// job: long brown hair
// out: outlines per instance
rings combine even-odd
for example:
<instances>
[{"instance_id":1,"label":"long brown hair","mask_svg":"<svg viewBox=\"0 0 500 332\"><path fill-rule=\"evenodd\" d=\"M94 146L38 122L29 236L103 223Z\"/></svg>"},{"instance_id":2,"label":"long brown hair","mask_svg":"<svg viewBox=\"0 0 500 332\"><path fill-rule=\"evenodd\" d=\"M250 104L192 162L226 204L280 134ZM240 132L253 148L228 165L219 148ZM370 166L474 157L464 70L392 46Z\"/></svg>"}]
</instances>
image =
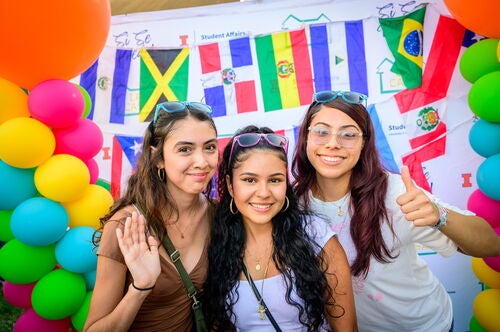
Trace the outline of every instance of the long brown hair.
<instances>
[{"instance_id":1,"label":"long brown hair","mask_svg":"<svg viewBox=\"0 0 500 332\"><path fill-rule=\"evenodd\" d=\"M377 261L388 263L393 257L383 238L381 230L382 223L387 222L393 232L392 224L389 220L385 200L388 184L388 176L381 164L375 144L374 129L369 113L363 105L347 103L340 98L331 101L323 103L313 102L309 107L300 128L298 140L292 163L292 174L294 178L294 189L304 204L306 208L310 207L308 192L316 183L316 171L308 159L306 150L307 146L308 129L312 119L322 106L338 109L353 119L360 127L364 136L364 143L359 160L352 170L349 184L351 200L349 208L352 216L350 229L350 233L357 252L356 257L351 267L352 274L356 276L367 275L369 269L370 259L372 255Z\"/></svg>"},{"instance_id":2,"label":"long brown hair","mask_svg":"<svg viewBox=\"0 0 500 332\"><path fill-rule=\"evenodd\" d=\"M166 178L162 181L159 177L157 165L163 160L163 146L165 141L170 134L172 129L178 121L188 118L192 118L202 122L208 122L217 135L215 123L209 114L199 110L187 106L185 111L172 113L160 112L156 123L151 122L147 128L144 135L142 147L142 152L138 158L136 172L130 176L126 191L122 197L116 201L110 209L109 213L101 218L101 230L105 223L118 211L126 206L134 204L141 209L151 228L161 241L166 233L166 229L162 221L167 218L168 219L178 217L178 209L172 196L165 184ZM213 178L204 192L205 196L209 199L213 186ZM99 241L99 236L94 236L94 243L97 245ZM214 200L208 199L210 203Z\"/></svg>"}]
</instances>

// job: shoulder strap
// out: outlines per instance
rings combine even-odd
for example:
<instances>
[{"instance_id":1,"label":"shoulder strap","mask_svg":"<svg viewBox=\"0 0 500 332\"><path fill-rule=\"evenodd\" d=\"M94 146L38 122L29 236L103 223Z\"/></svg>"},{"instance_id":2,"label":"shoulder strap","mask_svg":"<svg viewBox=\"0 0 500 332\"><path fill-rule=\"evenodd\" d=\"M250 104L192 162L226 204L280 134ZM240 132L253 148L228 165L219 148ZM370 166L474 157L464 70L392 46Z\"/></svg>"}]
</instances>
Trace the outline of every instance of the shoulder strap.
<instances>
[{"instance_id":1,"label":"shoulder strap","mask_svg":"<svg viewBox=\"0 0 500 332\"><path fill-rule=\"evenodd\" d=\"M262 297L254 283L252 278L247 269L245 265L243 264L242 270L250 285L254 294L258 301L263 307L266 315L277 332L281 332L281 330L271 313L264 301Z\"/></svg>"},{"instance_id":2,"label":"shoulder strap","mask_svg":"<svg viewBox=\"0 0 500 332\"><path fill-rule=\"evenodd\" d=\"M201 307L200 302L196 299L197 292L196 288L192 282L180 259L180 254L171 241L166 233L163 243L166 250L180 275L189 298L191 298L193 302L192 306L194 313L194 317L196 322L197 331L207 331L204 316Z\"/></svg>"},{"instance_id":3,"label":"shoulder strap","mask_svg":"<svg viewBox=\"0 0 500 332\"><path fill-rule=\"evenodd\" d=\"M165 232L165 237L163 241L163 245L165 248L180 275L189 298L191 298L193 302L192 307L193 309L196 327L198 332L204 331L208 331L205 321L203 313L201 309L201 304L196 297L197 293L197 289L192 282L180 259L180 253L175 247L170 239ZM145 218L146 216L140 208L136 206L137 209Z\"/></svg>"}]
</instances>

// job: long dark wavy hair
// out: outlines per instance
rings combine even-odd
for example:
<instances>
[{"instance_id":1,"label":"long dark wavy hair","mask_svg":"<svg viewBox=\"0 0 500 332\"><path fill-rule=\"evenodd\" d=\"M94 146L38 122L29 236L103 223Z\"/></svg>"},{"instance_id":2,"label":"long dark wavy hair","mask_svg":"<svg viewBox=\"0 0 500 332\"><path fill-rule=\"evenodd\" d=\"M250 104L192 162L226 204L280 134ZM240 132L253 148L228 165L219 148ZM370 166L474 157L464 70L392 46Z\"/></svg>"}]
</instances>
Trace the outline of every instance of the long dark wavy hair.
<instances>
[{"instance_id":1,"label":"long dark wavy hair","mask_svg":"<svg viewBox=\"0 0 500 332\"><path fill-rule=\"evenodd\" d=\"M107 214L100 219L101 226L95 234L93 240L94 244L97 246L100 240L100 232L106 223L116 212L129 205L134 204L142 210L150 228L162 242L167 231L162 221L168 219L178 217L178 209L172 197L165 184L167 180L166 176L162 181L159 177L157 164L163 160L163 146L165 141L178 121L188 118L192 118L201 122L207 122L214 129L216 136L217 134L215 123L209 114L199 110L187 106L185 111L170 113L161 111L158 115L156 123L151 122L145 131L142 146L142 151L137 161L137 169L135 173L130 176L126 190L123 196L114 203ZM209 198L213 185L211 180L204 192L205 196Z\"/></svg>"},{"instance_id":2,"label":"long dark wavy hair","mask_svg":"<svg viewBox=\"0 0 500 332\"><path fill-rule=\"evenodd\" d=\"M389 220L385 201L388 185L388 177L386 171L381 164L375 144L374 129L369 113L363 105L345 102L340 97L324 103L313 102L308 108L300 128L298 140L292 163L292 173L295 179L293 184L296 193L305 207L309 209L310 205L308 191L316 185L316 171L307 156L307 147L308 129L314 116L323 107L335 108L352 118L362 130L364 143L359 160L352 170L349 186L351 199L349 209L352 215L350 230L350 234L356 247L357 255L351 267L351 273L356 276L366 276L368 272L372 255L379 262L388 263L394 257L383 238L381 230L382 223L388 222L391 230L394 234L392 224Z\"/></svg>"},{"instance_id":3,"label":"long dark wavy hair","mask_svg":"<svg viewBox=\"0 0 500 332\"><path fill-rule=\"evenodd\" d=\"M233 216L229 208L231 199L226 182L226 175L232 181L233 169L248 157L250 151L266 150L277 151L283 161L287 164L287 157L282 148L269 145L263 138L257 145L250 147L241 147L235 143L231 162L229 159L234 136L224 149L223 157L218 170L218 193L220 202L217 208L208 254L209 260L208 277L204 286L203 306L208 323L218 331L234 330L231 320L236 318L232 308L238 300L239 294L232 295L232 289L238 284L242 270L245 245L247 237L240 212ZM333 291L328 285L324 270L320 267L325 266L323 257L315 254L315 243L305 230L308 217L299 208L299 203L287 178L286 194L289 200L289 208L279 213L272 219L273 261L284 277L287 285L286 302L298 308L300 322L311 331L320 330L325 317L326 299L330 299ZM271 129L264 127L248 126L236 133L274 133ZM292 284L296 287L297 294L305 301L303 306L291 299ZM344 308L329 301L329 304L338 306L339 317L344 314Z\"/></svg>"}]
</instances>

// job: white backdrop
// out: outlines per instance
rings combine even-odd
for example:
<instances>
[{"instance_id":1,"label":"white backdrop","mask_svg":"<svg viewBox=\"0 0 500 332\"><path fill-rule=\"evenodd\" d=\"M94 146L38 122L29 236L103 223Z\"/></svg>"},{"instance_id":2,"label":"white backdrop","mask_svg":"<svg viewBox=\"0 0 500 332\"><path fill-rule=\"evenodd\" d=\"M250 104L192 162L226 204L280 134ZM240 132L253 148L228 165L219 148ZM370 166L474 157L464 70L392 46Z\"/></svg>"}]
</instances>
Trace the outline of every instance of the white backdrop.
<instances>
[{"instance_id":1,"label":"white backdrop","mask_svg":"<svg viewBox=\"0 0 500 332\"><path fill-rule=\"evenodd\" d=\"M380 132L384 135L393 155L396 168L401 166L403 156L412 152L407 140L413 135L407 132L406 119L394 111L393 94L405 89L400 78L388 70L387 63L394 61L378 26L378 18L400 16L410 12L424 1L352 0L322 1L318 0L300 1L276 1L256 0L245 2L179 10L132 14L113 17L107 44L101 58L111 57L117 49L132 49L132 62L127 88L127 97L123 124L109 123L110 91L113 63L102 62L98 70L98 80L102 83L96 87L93 119L101 128L104 134L104 146L101 153L95 157L100 169L99 178L111 182L111 168L116 166L117 144L113 145L114 135L142 136L147 123L139 121L138 110L139 72L138 50L142 47L152 49L190 47L188 100L203 101L204 95L200 71L200 61L196 46L245 36L254 37L260 35L301 28L309 24L363 20L364 26L369 103L378 117ZM482 160L469 146L468 133L475 119L467 105L467 95L469 86L456 71L445 99L441 101L439 117L447 124L445 154L422 163L424 174L434 194L452 204L465 210L468 196L477 188L475 177L477 168ZM469 321L472 316L472 303L475 296L482 290L481 285L472 272L469 257L458 254L451 258L444 259L424 248L420 248L420 252L446 287L453 301L455 313L455 331L468 331ZM266 125L275 130L281 130L294 141L294 131L300 123L306 106L267 112L262 111L262 96L257 94L258 111L214 118L221 138L230 136L239 128L248 124ZM441 0L429 1L424 27L423 51L424 55L424 70L438 20L439 15L450 16ZM123 172L122 185L130 168L125 161L121 160ZM138 153L137 142L131 146Z\"/></svg>"}]
</instances>

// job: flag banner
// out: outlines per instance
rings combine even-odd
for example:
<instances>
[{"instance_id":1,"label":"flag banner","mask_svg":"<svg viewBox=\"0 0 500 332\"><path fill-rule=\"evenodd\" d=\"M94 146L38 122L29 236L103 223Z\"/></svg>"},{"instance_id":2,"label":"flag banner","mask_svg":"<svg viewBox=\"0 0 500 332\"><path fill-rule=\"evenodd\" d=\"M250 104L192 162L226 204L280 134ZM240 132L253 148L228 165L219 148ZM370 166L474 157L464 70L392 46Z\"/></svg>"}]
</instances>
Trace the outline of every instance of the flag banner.
<instances>
[{"instance_id":1,"label":"flag banner","mask_svg":"<svg viewBox=\"0 0 500 332\"><path fill-rule=\"evenodd\" d=\"M101 124L109 123L116 124L125 124L126 107L128 95L128 85L132 60L132 50L105 47L100 56L95 63L79 76L79 85L83 87L88 93L92 102L91 110L87 118ZM95 112L96 104L99 108L99 112Z\"/></svg>"},{"instance_id":2,"label":"flag banner","mask_svg":"<svg viewBox=\"0 0 500 332\"><path fill-rule=\"evenodd\" d=\"M281 32L255 37L256 51L265 111L271 111L302 106L310 103L313 92L313 84L311 64L308 47L308 42L305 28L300 30Z\"/></svg>"},{"instance_id":3,"label":"flag banner","mask_svg":"<svg viewBox=\"0 0 500 332\"><path fill-rule=\"evenodd\" d=\"M179 100L184 101L187 99L188 89L189 54L190 52L189 48L173 49L147 49L143 48L139 51L140 57L140 90L139 105L140 109L139 120L143 122L152 120L156 104L167 101L175 101Z\"/></svg>"},{"instance_id":4,"label":"flag banner","mask_svg":"<svg viewBox=\"0 0 500 332\"><path fill-rule=\"evenodd\" d=\"M313 71L314 75L314 85L315 91L330 90L355 91L368 95L367 67L366 60L363 21L340 22L325 24L309 25L309 31L310 45Z\"/></svg>"},{"instance_id":5,"label":"flag banner","mask_svg":"<svg viewBox=\"0 0 500 332\"><path fill-rule=\"evenodd\" d=\"M394 57L395 61L391 69L395 73L400 74L407 89L412 89L421 86L422 82L423 50L423 24L425 16L426 8L425 6L417 10L406 15L399 17L380 18L379 22L388 46Z\"/></svg>"},{"instance_id":6,"label":"flag banner","mask_svg":"<svg viewBox=\"0 0 500 332\"><path fill-rule=\"evenodd\" d=\"M142 151L142 136L135 136L115 135L112 142L111 171L110 190L112 197L116 199L123 194L130 176L135 170L138 157Z\"/></svg>"},{"instance_id":7,"label":"flag banner","mask_svg":"<svg viewBox=\"0 0 500 332\"><path fill-rule=\"evenodd\" d=\"M252 55L249 37L244 37L216 43L212 43L198 46L201 64L201 79L204 91L205 102L212 107L214 117L257 111L257 103L255 81L257 74Z\"/></svg>"}]
</instances>

